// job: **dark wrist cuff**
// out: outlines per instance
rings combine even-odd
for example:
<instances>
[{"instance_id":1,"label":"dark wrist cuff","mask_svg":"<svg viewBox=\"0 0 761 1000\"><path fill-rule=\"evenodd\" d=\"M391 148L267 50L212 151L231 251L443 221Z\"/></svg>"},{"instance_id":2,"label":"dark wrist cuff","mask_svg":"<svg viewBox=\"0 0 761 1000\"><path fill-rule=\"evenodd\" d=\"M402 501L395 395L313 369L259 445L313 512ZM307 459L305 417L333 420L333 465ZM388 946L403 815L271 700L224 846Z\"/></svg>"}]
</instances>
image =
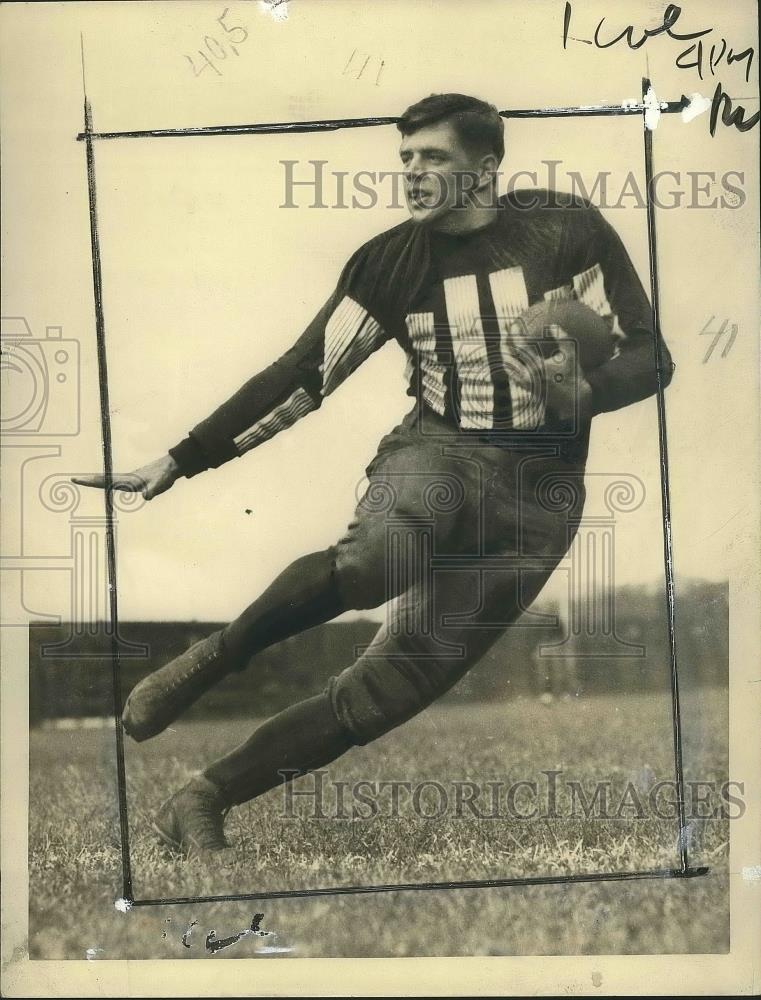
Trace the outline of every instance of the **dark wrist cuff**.
<instances>
[{"instance_id":1,"label":"dark wrist cuff","mask_svg":"<svg viewBox=\"0 0 761 1000\"><path fill-rule=\"evenodd\" d=\"M179 467L181 475L189 478L209 468L209 463L200 446L192 436L189 436L168 451Z\"/></svg>"}]
</instances>

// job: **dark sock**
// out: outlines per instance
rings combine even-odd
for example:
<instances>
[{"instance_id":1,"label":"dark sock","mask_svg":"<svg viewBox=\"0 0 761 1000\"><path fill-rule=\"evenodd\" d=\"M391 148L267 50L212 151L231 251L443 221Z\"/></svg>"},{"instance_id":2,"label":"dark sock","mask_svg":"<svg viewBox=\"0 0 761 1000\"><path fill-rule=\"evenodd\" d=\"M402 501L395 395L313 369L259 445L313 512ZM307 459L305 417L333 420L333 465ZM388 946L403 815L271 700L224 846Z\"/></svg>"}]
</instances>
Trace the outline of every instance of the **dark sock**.
<instances>
[{"instance_id":1,"label":"dark sock","mask_svg":"<svg viewBox=\"0 0 761 1000\"><path fill-rule=\"evenodd\" d=\"M227 659L239 669L243 669L254 654L284 639L332 619L347 609L338 591L334 563L334 550L328 549L298 558L285 569L256 601L222 631L222 641Z\"/></svg>"},{"instance_id":2,"label":"dark sock","mask_svg":"<svg viewBox=\"0 0 761 1000\"><path fill-rule=\"evenodd\" d=\"M284 782L328 764L347 751L354 743L335 717L327 694L323 693L288 708L261 725L248 740L205 770L203 776L218 786L227 805L236 805L258 796ZM280 774L280 769L294 772L285 777Z\"/></svg>"}]
</instances>

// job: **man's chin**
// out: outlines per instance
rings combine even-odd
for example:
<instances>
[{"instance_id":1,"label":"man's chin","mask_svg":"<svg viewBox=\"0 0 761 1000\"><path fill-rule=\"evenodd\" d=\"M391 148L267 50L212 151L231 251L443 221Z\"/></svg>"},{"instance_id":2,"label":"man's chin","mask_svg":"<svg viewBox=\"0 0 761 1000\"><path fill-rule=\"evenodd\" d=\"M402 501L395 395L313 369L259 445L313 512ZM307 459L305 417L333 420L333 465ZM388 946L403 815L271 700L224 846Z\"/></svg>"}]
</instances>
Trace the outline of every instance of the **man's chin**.
<instances>
[{"instance_id":1,"label":"man's chin","mask_svg":"<svg viewBox=\"0 0 761 1000\"><path fill-rule=\"evenodd\" d=\"M419 225L431 225L450 213L447 206L441 206L429 207L408 203L408 209L412 222Z\"/></svg>"}]
</instances>

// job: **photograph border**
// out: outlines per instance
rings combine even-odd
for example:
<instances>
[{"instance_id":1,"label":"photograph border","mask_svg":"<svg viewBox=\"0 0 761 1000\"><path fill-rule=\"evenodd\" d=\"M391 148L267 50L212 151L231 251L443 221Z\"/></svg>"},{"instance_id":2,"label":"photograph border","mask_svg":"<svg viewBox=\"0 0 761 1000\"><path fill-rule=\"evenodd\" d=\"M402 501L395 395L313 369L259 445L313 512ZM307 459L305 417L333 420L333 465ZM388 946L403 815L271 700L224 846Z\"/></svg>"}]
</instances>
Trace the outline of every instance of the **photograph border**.
<instances>
[{"instance_id":1,"label":"photograph border","mask_svg":"<svg viewBox=\"0 0 761 1000\"><path fill-rule=\"evenodd\" d=\"M667 429L659 334L659 296L653 174L653 136L647 115L682 112L690 103L686 96L675 102L658 102L648 77L642 77L642 103L504 110L498 113L504 118L561 118L642 115L650 285L657 388L658 437L663 535L665 597L667 614L673 745L678 828L678 867L624 872L606 872L499 879L340 886L310 889L163 898L134 898L131 860L122 715L123 701L119 640L118 590L113 505L113 469L107 357L101 269L101 236L98 226L96 175L94 142L118 139L318 132L396 124L398 117L375 117L295 122L102 132L94 131L92 109L86 93L84 47L82 39L82 69L84 96L84 130L75 138L85 142L103 461L105 518L111 671L112 675L123 896L115 903L118 909L149 906L308 897L404 891L524 886L699 877L709 874L709 867L690 865L686 829L681 717L674 622L675 608Z\"/></svg>"}]
</instances>

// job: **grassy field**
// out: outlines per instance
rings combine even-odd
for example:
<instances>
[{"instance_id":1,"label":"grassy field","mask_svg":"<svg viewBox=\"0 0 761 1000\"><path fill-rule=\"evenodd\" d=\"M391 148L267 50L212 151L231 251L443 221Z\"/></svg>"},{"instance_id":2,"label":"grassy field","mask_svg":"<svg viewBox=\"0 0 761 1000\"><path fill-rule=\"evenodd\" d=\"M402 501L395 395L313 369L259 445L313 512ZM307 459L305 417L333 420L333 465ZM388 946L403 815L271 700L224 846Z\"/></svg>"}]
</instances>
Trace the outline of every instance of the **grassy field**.
<instances>
[{"instance_id":1,"label":"grassy field","mask_svg":"<svg viewBox=\"0 0 761 1000\"><path fill-rule=\"evenodd\" d=\"M155 843L148 826L149 814L178 782L251 732L252 722L187 723L141 746L127 745L127 768L132 866L136 898L161 898L345 885L473 879L677 866L677 823L623 807L616 818L569 816L565 781L577 779L589 793L595 781L610 781L610 801L619 804L629 782L645 800L654 781L673 776L669 696L633 696L564 699L545 706L529 698L499 705L435 707L369 747L357 748L332 765L325 779L325 811L335 813L335 781L438 781L445 787L447 805L430 785L415 808L404 793L394 815L389 795L377 795L379 816L321 820L307 815L311 800L302 796L288 818L281 788L231 813L226 831L239 850L227 868L171 858ZM701 879L384 893L371 895L138 907L121 914L113 905L121 890L113 737L111 730L37 730L31 733L30 846L30 955L38 958L96 958L211 958L204 941L211 929L220 939L247 928L258 911L269 937L248 936L213 957L515 955L724 952L729 944L727 820L697 820L690 825L691 858L712 868ZM683 702L686 778L720 783L727 778L726 692L687 693ZM466 806L457 814L453 782L536 782L541 791L547 788L546 770L560 771L556 818L476 818ZM476 803L481 813L489 813L487 791ZM532 804L518 796L515 809L526 812ZM293 786L302 791L313 788L310 777ZM548 809L546 794L536 800L540 814ZM181 935L196 921L184 945Z\"/></svg>"}]
</instances>

